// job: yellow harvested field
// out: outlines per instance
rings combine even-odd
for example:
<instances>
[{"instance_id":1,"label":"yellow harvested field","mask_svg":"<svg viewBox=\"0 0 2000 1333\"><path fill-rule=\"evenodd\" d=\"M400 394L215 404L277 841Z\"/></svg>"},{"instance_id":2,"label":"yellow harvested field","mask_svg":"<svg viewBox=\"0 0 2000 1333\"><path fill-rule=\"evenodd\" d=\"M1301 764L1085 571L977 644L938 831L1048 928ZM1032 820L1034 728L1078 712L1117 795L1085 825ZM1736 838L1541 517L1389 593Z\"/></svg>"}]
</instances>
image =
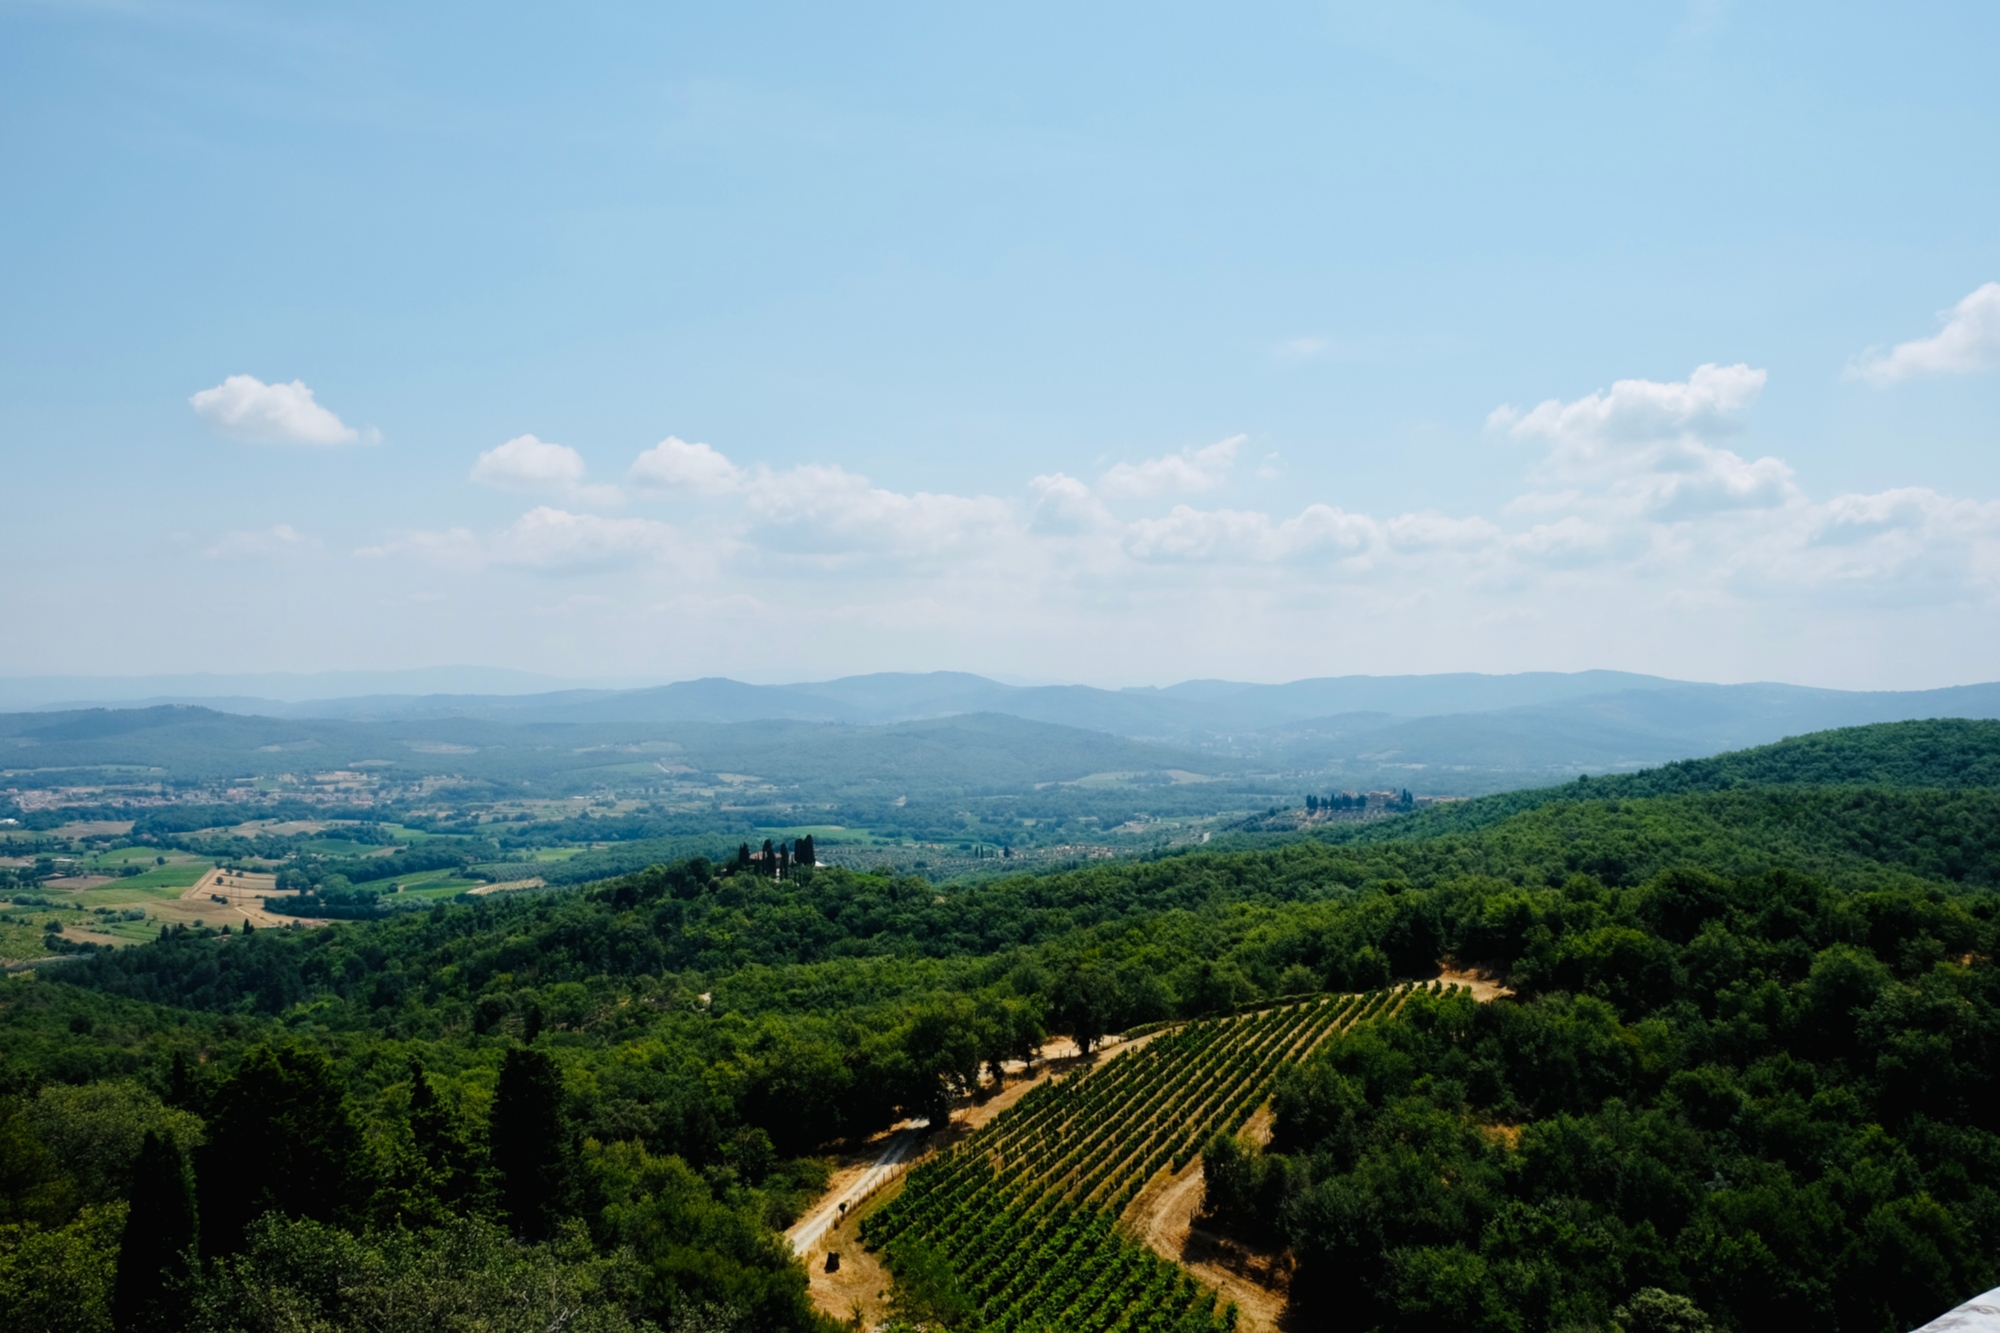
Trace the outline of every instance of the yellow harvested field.
<instances>
[{"instance_id":1,"label":"yellow harvested field","mask_svg":"<svg viewBox=\"0 0 2000 1333\"><path fill-rule=\"evenodd\" d=\"M467 890L467 896L482 896L512 890L544 887L545 881L538 877L525 879L491 883Z\"/></svg>"},{"instance_id":2,"label":"yellow harvested field","mask_svg":"<svg viewBox=\"0 0 2000 1333\"><path fill-rule=\"evenodd\" d=\"M161 918L181 917L189 924L239 924L246 920L259 927L281 927L289 925L322 925L324 921L277 915L264 910L262 899L269 897L291 896L291 891L277 890L275 874L231 871L217 868L209 871L175 901L160 904L154 909Z\"/></svg>"}]
</instances>

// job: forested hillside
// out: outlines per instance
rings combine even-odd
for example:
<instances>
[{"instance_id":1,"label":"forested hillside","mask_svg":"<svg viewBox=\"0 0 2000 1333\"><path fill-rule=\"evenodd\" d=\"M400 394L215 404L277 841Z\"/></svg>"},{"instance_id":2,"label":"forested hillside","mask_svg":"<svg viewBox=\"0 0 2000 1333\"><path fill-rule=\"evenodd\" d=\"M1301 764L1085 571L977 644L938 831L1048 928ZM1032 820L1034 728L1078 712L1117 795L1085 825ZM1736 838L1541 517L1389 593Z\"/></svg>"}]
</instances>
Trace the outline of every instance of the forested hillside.
<instances>
[{"instance_id":1,"label":"forested hillside","mask_svg":"<svg viewBox=\"0 0 2000 1333\"><path fill-rule=\"evenodd\" d=\"M1290 1242L1329 1283L1299 1298L1356 1329L1604 1327L1642 1289L1688 1299L1726 1330L1797 1322L1890 1333L1993 1283L2000 1246L2000 1000L1992 971L2000 874L2000 726L1906 723L1812 738L1720 760L1393 821L1342 843L1315 839L954 887L819 867L782 881L696 859L579 889L439 906L377 922L225 935L188 931L0 986L0 1297L17 1326L102 1328L119 1299L207 1329L279 1328L284 1309L360 1329L384 1309L584 1310L584 1327L812 1329L803 1273L772 1237L819 1188L828 1146L910 1115L938 1115L976 1088L982 1069L1056 1031L1081 1036L1227 1011L1267 997L1429 978L1447 956L1508 978L1518 995L1477 1011L1443 998L1337 1042L1279 1094L1279 1142L1213 1202L1233 1226ZM50 1303L58 1276L79 1299Z\"/></svg>"},{"instance_id":2,"label":"forested hillside","mask_svg":"<svg viewBox=\"0 0 2000 1333\"><path fill-rule=\"evenodd\" d=\"M1555 801L1641 797L1781 785L1892 787L1951 789L2000 786L2000 720L1936 719L1927 721L1877 724L1794 737L1775 744L1698 759L1677 762L1631 774L1579 779L1561 786L1507 792L1433 808L1388 826L1335 827L1328 836L1365 841L1428 836L1440 832L1481 827Z\"/></svg>"}]
</instances>

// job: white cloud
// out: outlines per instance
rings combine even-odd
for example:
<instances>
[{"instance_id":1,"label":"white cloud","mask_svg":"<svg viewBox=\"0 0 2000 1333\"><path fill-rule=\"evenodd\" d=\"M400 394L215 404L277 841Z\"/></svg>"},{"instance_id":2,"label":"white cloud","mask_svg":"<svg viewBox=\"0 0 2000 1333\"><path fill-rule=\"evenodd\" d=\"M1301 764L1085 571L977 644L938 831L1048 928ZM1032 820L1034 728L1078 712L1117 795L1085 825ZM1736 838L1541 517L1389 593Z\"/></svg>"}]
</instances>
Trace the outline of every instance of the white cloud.
<instances>
[{"instance_id":1,"label":"white cloud","mask_svg":"<svg viewBox=\"0 0 2000 1333\"><path fill-rule=\"evenodd\" d=\"M1849 374L1882 388L1917 375L1966 373L2000 368L2000 283L1988 282L1940 315L1944 327L1934 336L1903 342L1883 353L1872 349L1856 358L1849 368Z\"/></svg>"},{"instance_id":2,"label":"white cloud","mask_svg":"<svg viewBox=\"0 0 2000 1333\"><path fill-rule=\"evenodd\" d=\"M966 497L922 492L902 493L873 486L867 478L834 465L806 465L779 472L760 470L746 495L746 507L764 542L782 550L825 555L898 552L914 555L931 555L983 546L1012 527L1012 507L991 496Z\"/></svg>"},{"instance_id":3,"label":"white cloud","mask_svg":"<svg viewBox=\"0 0 2000 1333\"><path fill-rule=\"evenodd\" d=\"M1489 427L1503 428L1516 439L1544 439L1564 453L1588 456L1621 446L1682 437L1721 434L1740 429L1742 414L1755 402L1768 378L1766 371L1741 364L1726 367L1708 363L1697 368L1686 381L1664 383L1638 379L1616 381L1609 392L1599 391L1567 404L1555 399L1546 400L1524 415L1511 406L1498 407L1488 418Z\"/></svg>"},{"instance_id":4,"label":"white cloud","mask_svg":"<svg viewBox=\"0 0 2000 1333\"><path fill-rule=\"evenodd\" d=\"M264 560L316 551L321 546L317 540L304 535L288 524L279 524L266 529L238 530L225 533L201 553L204 558L214 560Z\"/></svg>"},{"instance_id":5,"label":"white cloud","mask_svg":"<svg viewBox=\"0 0 2000 1333\"><path fill-rule=\"evenodd\" d=\"M1991 589L2000 584L2000 502L1979 502L1946 496L1929 488L1907 487L1870 494L1846 494L1805 510L1794 525L1776 532L1747 549L1737 563L1737 578L1761 588L1775 584L1862 592L1909 601L1956 597L1971 589Z\"/></svg>"},{"instance_id":6,"label":"white cloud","mask_svg":"<svg viewBox=\"0 0 2000 1333\"><path fill-rule=\"evenodd\" d=\"M624 501L616 487L584 485L586 466L579 452L567 446L541 440L529 433L512 439L480 455L469 475L474 482L510 491L561 496L577 502L613 507Z\"/></svg>"},{"instance_id":7,"label":"white cloud","mask_svg":"<svg viewBox=\"0 0 2000 1333\"><path fill-rule=\"evenodd\" d=\"M480 455L470 473L472 481L502 489L533 492L559 492L569 490L581 484L586 471L584 460L573 448L559 444L542 441L532 434L524 434Z\"/></svg>"},{"instance_id":8,"label":"white cloud","mask_svg":"<svg viewBox=\"0 0 2000 1333\"><path fill-rule=\"evenodd\" d=\"M670 526L651 520L632 518L611 519L541 506L528 512L489 543L495 563L545 572L570 573L625 567L657 561L675 553L678 543Z\"/></svg>"},{"instance_id":9,"label":"white cloud","mask_svg":"<svg viewBox=\"0 0 2000 1333\"><path fill-rule=\"evenodd\" d=\"M1576 666L1602 661L1605 644L1660 643L1696 654L1790 614L1802 625L1930 606L1939 625L1980 622L2000 601L2000 506L1913 489L1812 500L1784 460L1725 448L1724 436L1743 430L1767 377L1752 367L1706 365L1676 383L1626 379L1583 398L1494 413L1492 424L1531 449L1516 500L1489 512L1368 512L1300 497L1288 514L1171 500L1127 520L1106 508L1106 492L1139 497L1215 488L1230 476L1242 437L1113 470L1099 487L1062 471L1035 476L1017 498L896 490L835 464L739 465L708 446L667 439L632 466L631 485L710 497L670 525L540 507L497 532L414 532L368 551L472 570L633 571L583 584L607 634L628 632L618 607L707 627L725 641L748 613L811 627L815 642L866 638L873 652L997 652L1015 670L1014 646L1043 653L1119 641L1122 661L1219 661L1203 655L1236 653L1234 671L1313 673L1362 662L1340 654L1421 639L1501 670L1491 646L1515 634L1505 670L1546 664L1558 644ZM540 453L544 465L516 469L550 488L580 485L581 461Z\"/></svg>"},{"instance_id":10,"label":"white cloud","mask_svg":"<svg viewBox=\"0 0 2000 1333\"><path fill-rule=\"evenodd\" d=\"M1328 352L1331 345L1327 339L1315 336L1305 336L1287 340L1276 345L1272 350L1273 358L1286 365L1295 365L1319 358Z\"/></svg>"},{"instance_id":11,"label":"white cloud","mask_svg":"<svg viewBox=\"0 0 2000 1333\"><path fill-rule=\"evenodd\" d=\"M1534 564L1578 566L1602 564L1615 552L1617 534L1610 528L1572 514L1550 522L1536 525L1509 538L1506 543L1509 554Z\"/></svg>"},{"instance_id":12,"label":"white cloud","mask_svg":"<svg viewBox=\"0 0 2000 1333\"><path fill-rule=\"evenodd\" d=\"M1030 528L1037 533L1072 536L1109 530L1116 526L1116 521L1086 483L1063 472L1033 477L1028 484L1033 499L1030 511Z\"/></svg>"},{"instance_id":13,"label":"white cloud","mask_svg":"<svg viewBox=\"0 0 2000 1333\"><path fill-rule=\"evenodd\" d=\"M362 433L344 424L333 412L316 402L313 391L302 382L266 384L250 375L231 375L218 386L195 393L189 400L198 417L221 434L251 443L325 446L355 443L365 439ZM372 443L380 436L371 430L366 437Z\"/></svg>"},{"instance_id":14,"label":"white cloud","mask_svg":"<svg viewBox=\"0 0 2000 1333\"><path fill-rule=\"evenodd\" d=\"M703 495L723 494L741 489L746 475L725 456L705 443L692 443L670 436L638 456L627 473L630 483L643 489L658 491L686 491Z\"/></svg>"},{"instance_id":15,"label":"white cloud","mask_svg":"<svg viewBox=\"0 0 2000 1333\"><path fill-rule=\"evenodd\" d=\"M1186 448L1180 452L1134 464L1121 463L1108 470L1100 479L1097 490L1103 495L1115 498L1152 498L1172 494L1195 494L1216 490L1225 483L1246 436L1237 435L1200 449Z\"/></svg>"},{"instance_id":16,"label":"white cloud","mask_svg":"<svg viewBox=\"0 0 2000 1333\"><path fill-rule=\"evenodd\" d=\"M1686 381L1623 380L1575 401L1546 400L1525 414L1505 405L1490 413L1487 424L1517 440L1546 442L1550 450L1533 471L1534 480L1558 490L1529 493L1515 500L1515 510L1544 511L1582 506L1674 520L1721 510L1778 506L1796 499L1792 468L1773 457L1748 460L1703 438L1738 431L1767 380L1767 372L1744 365L1698 367Z\"/></svg>"},{"instance_id":17,"label":"white cloud","mask_svg":"<svg viewBox=\"0 0 2000 1333\"><path fill-rule=\"evenodd\" d=\"M408 556L439 567L466 571L481 569L489 563L487 553L481 540L468 529L461 527L443 531L413 531L379 544L357 548L354 553L359 559L388 560Z\"/></svg>"},{"instance_id":18,"label":"white cloud","mask_svg":"<svg viewBox=\"0 0 2000 1333\"><path fill-rule=\"evenodd\" d=\"M1383 525L1389 542L1394 548L1404 551L1471 551L1488 547L1501 540L1504 534L1497 525L1481 517L1457 519L1430 511L1400 515Z\"/></svg>"},{"instance_id":19,"label":"white cloud","mask_svg":"<svg viewBox=\"0 0 2000 1333\"><path fill-rule=\"evenodd\" d=\"M356 556L373 559L411 557L446 568L473 571L496 566L556 574L602 571L661 562L688 554L677 532L669 525L650 520L579 514L548 506L536 506L506 528L483 539L466 529L410 532L385 543L357 549Z\"/></svg>"},{"instance_id":20,"label":"white cloud","mask_svg":"<svg viewBox=\"0 0 2000 1333\"><path fill-rule=\"evenodd\" d=\"M1382 527L1374 519L1322 504L1312 504L1291 520L1275 521L1266 513L1225 509L1205 511L1179 504L1164 518L1137 520L1127 529L1126 550L1137 559L1150 560L1271 562L1320 555L1344 557L1362 553L1382 539Z\"/></svg>"}]
</instances>

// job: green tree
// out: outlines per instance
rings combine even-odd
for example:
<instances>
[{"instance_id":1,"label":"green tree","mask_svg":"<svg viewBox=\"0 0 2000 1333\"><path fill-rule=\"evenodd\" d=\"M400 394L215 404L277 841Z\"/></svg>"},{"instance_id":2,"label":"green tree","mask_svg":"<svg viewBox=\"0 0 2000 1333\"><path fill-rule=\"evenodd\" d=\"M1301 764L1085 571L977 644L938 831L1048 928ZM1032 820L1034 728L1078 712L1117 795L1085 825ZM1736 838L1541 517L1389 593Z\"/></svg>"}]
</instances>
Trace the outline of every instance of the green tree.
<instances>
[{"instance_id":1,"label":"green tree","mask_svg":"<svg viewBox=\"0 0 2000 1333\"><path fill-rule=\"evenodd\" d=\"M0 1328L47 1333L112 1333L110 1298L120 1235L126 1211L122 1202L103 1206L85 1206L63 1227L44 1228L31 1224L0 1225Z\"/></svg>"},{"instance_id":2,"label":"green tree","mask_svg":"<svg viewBox=\"0 0 2000 1333\"><path fill-rule=\"evenodd\" d=\"M976 1006L963 996L938 997L920 1007L901 1032L901 1043L911 1071L912 1085L905 1101L911 1111L927 1116L933 1126L942 1127L949 1118L953 1101L975 1088L982 1057L982 1026Z\"/></svg>"},{"instance_id":3,"label":"green tree","mask_svg":"<svg viewBox=\"0 0 2000 1333\"><path fill-rule=\"evenodd\" d=\"M920 1328L970 1328L977 1316L977 1307L965 1292L949 1260L927 1246L911 1239L892 1246L887 1256L896 1280L890 1296L891 1314Z\"/></svg>"},{"instance_id":4,"label":"green tree","mask_svg":"<svg viewBox=\"0 0 2000 1333\"><path fill-rule=\"evenodd\" d=\"M102 1203L128 1196L133 1170L147 1135L154 1132L172 1141L184 1155L202 1141L202 1122L195 1115L166 1106L151 1092L132 1080L118 1079L79 1084L53 1084L43 1087L26 1110L40 1137L78 1187L81 1203Z\"/></svg>"},{"instance_id":5,"label":"green tree","mask_svg":"<svg viewBox=\"0 0 2000 1333\"><path fill-rule=\"evenodd\" d=\"M76 1203L76 1187L41 1139L18 1098L0 1097L0 1225L25 1223L45 1227L55 1227L70 1218Z\"/></svg>"},{"instance_id":6,"label":"green tree","mask_svg":"<svg viewBox=\"0 0 2000 1333\"><path fill-rule=\"evenodd\" d=\"M186 1307L195 1276L198 1230L194 1180L184 1151L171 1137L148 1130L131 1169L129 1210L119 1249L111 1306L113 1319L121 1333L169 1333L184 1326Z\"/></svg>"},{"instance_id":7,"label":"green tree","mask_svg":"<svg viewBox=\"0 0 2000 1333\"><path fill-rule=\"evenodd\" d=\"M567 1128L563 1111L563 1088L560 1070L546 1053L528 1048L513 1048L504 1059L492 1107L489 1134L492 1161L497 1176L502 1210L516 1235L528 1240L545 1240L552 1236L569 1203L570 1182Z\"/></svg>"},{"instance_id":8,"label":"green tree","mask_svg":"<svg viewBox=\"0 0 2000 1333\"><path fill-rule=\"evenodd\" d=\"M1613 1312L1613 1325L1618 1333L1710 1333L1713 1324L1691 1299L1656 1288L1642 1288Z\"/></svg>"},{"instance_id":9,"label":"green tree","mask_svg":"<svg viewBox=\"0 0 2000 1333\"><path fill-rule=\"evenodd\" d=\"M198 1327L246 1333L297 1330L315 1333L380 1333L385 1330L478 1330L482 1333L639 1333L652 1327L631 1318L629 1293L637 1278L633 1263L623 1255L595 1256L579 1229L547 1245L521 1245L493 1224L461 1219L443 1228L387 1231L358 1236L316 1223L267 1215L250 1227L244 1252L222 1263L205 1283Z\"/></svg>"},{"instance_id":10,"label":"green tree","mask_svg":"<svg viewBox=\"0 0 2000 1333\"><path fill-rule=\"evenodd\" d=\"M1087 1054L1108 1030L1115 999L1113 983L1093 963L1081 963L1071 967L1056 984L1051 1006L1053 1023L1059 1028L1066 1029L1083 1053Z\"/></svg>"},{"instance_id":11,"label":"green tree","mask_svg":"<svg viewBox=\"0 0 2000 1333\"><path fill-rule=\"evenodd\" d=\"M742 1322L722 1325L749 1333L816 1332L827 1327L810 1306L806 1274L787 1246L751 1218L717 1199L709 1184L678 1157L653 1157L639 1144L627 1142L604 1146L586 1145L583 1161L593 1197L602 1202L594 1222L604 1240L632 1255L643 1270L638 1307L641 1313L670 1329L700 1311L705 1319L719 1310L735 1311Z\"/></svg>"},{"instance_id":12,"label":"green tree","mask_svg":"<svg viewBox=\"0 0 2000 1333\"><path fill-rule=\"evenodd\" d=\"M326 1056L310 1049L261 1047L250 1054L216 1094L208 1139L196 1156L203 1253L220 1256L238 1250L249 1222L268 1211L339 1225L356 1222L373 1184L345 1091Z\"/></svg>"},{"instance_id":13,"label":"green tree","mask_svg":"<svg viewBox=\"0 0 2000 1333\"><path fill-rule=\"evenodd\" d=\"M478 1188L478 1180L470 1146L457 1118L439 1095L419 1059L412 1057L409 1064L411 1079L409 1118L414 1143L426 1170L430 1189L448 1207L463 1208Z\"/></svg>"}]
</instances>

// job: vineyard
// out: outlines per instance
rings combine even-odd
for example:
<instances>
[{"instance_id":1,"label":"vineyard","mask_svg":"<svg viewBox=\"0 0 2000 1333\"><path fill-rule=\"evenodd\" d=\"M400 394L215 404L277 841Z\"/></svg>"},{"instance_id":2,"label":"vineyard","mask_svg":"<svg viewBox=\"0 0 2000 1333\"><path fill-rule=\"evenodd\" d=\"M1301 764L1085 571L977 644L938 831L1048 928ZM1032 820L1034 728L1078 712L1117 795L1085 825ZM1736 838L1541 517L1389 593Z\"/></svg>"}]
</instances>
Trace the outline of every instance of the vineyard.
<instances>
[{"instance_id":1,"label":"vineyard","mask_svg":"<svg viewBox=\"0 0 2000 1333\"><path fill-rule=\"evenodd\" d=\"M1208 1333L1235 1327L1236 1312L1181 1268L1115 1230L1114 1223L1157 1172L1181 1172L1216 1132L1236 1132L1267 1099L1278 1073L1337 1031L1395 1012L1408 991L1397 987L1364 995L1311 1000L1244 1016L1191 1023L1151 1039L1144 1048L1097 1069L1043 1084L960 1145L912 1171L900 1195L862 1223L862 1240L896 1258L924 1246L953 1272L985 1333Z\"/></svg>"}]
</instances>

